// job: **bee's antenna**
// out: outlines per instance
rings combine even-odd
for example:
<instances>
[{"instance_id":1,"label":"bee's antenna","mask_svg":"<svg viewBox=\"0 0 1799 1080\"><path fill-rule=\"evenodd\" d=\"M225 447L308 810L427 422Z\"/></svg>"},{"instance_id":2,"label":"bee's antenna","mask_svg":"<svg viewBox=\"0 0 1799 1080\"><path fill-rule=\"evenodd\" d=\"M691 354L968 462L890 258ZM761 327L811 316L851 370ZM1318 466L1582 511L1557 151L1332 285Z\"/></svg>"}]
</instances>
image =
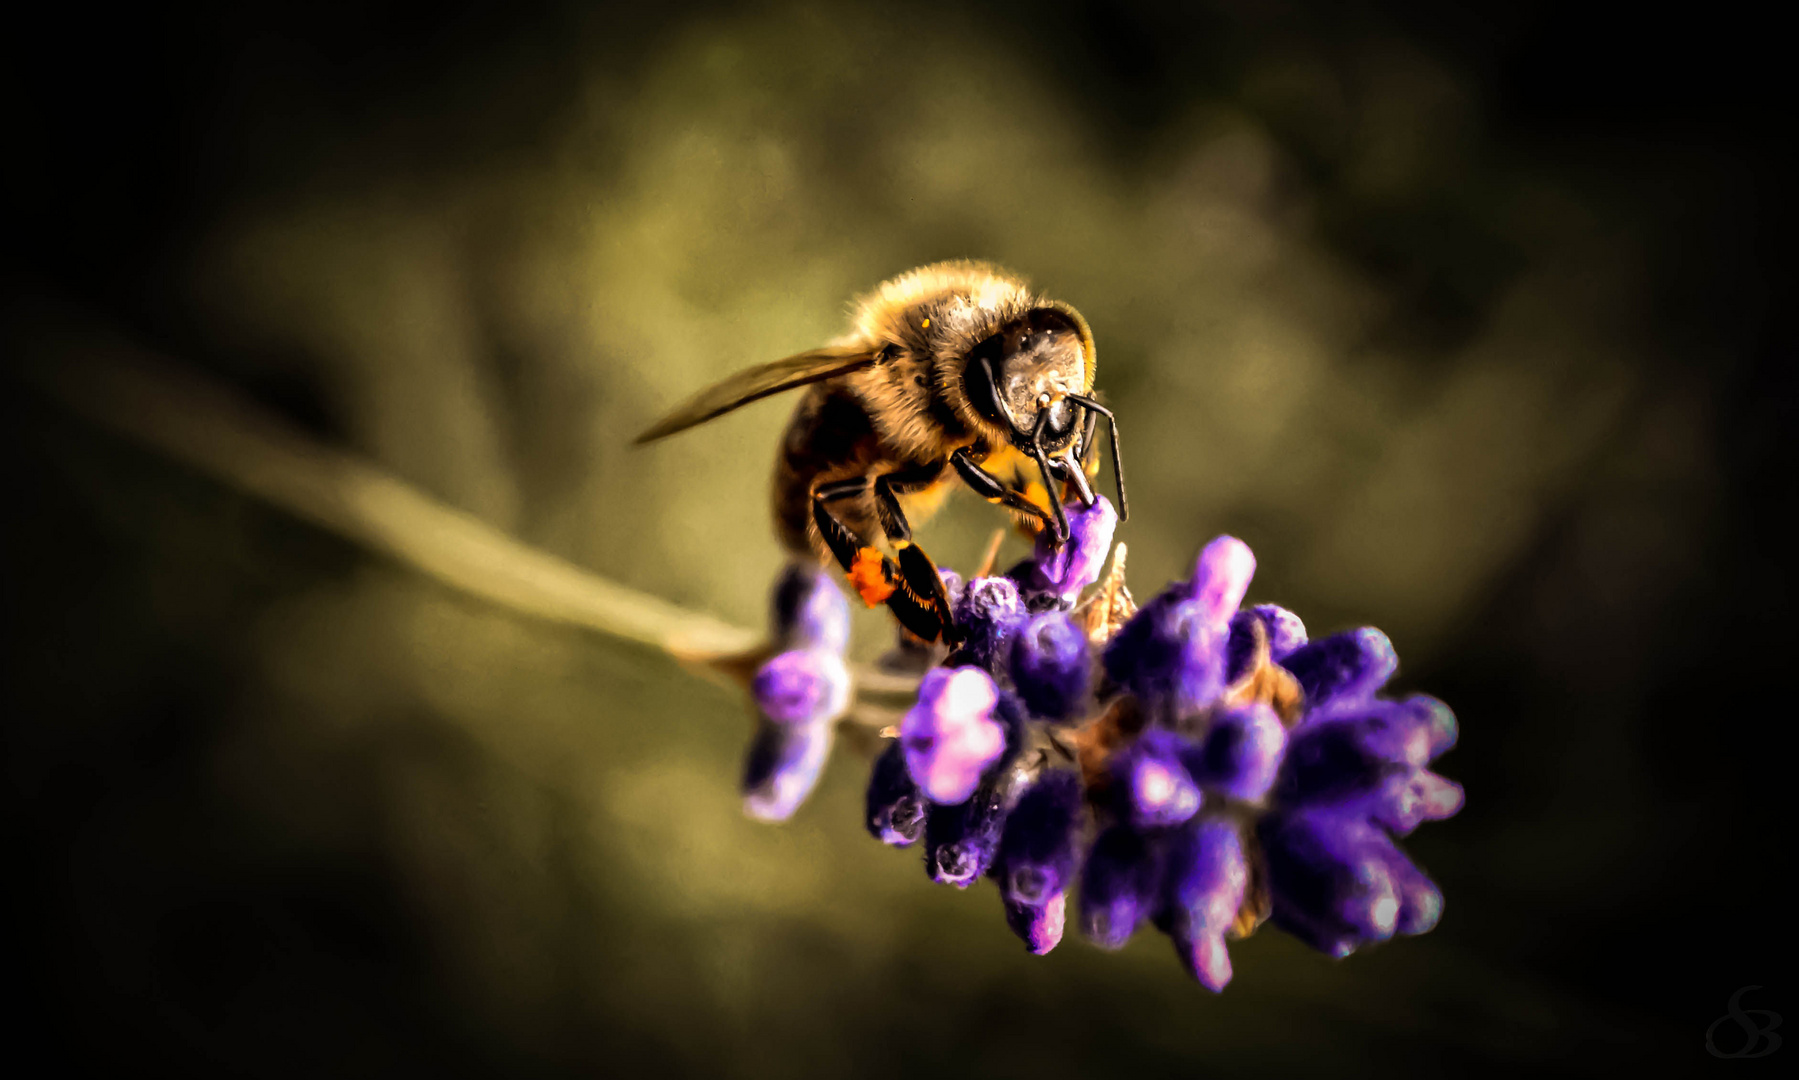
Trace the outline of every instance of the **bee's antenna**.
<instances>
[{"instance_id":1,"label":"bee's antenna","mask_svg":"<svg viewBox=\"0 0 1799 1080\"><path fill-rule=\"evenodd\" d=\"M1032 448L1033 455L1041 470L1046 494L1048 495L1060 532L1059 540L1065 541L1071 535L1066 515L1056 491L1056 486L1046 453L1042 444L1042 438L1051 416L1051 409L1045 408L1039 412L1038 419L1032 434Z\"/></svg>"},{"instance_id":2,"label":"bee's antenna","mask_svg":"<svg viewBox=\"0 0 1799 1080\"><path fill-rule=\"evenodd\" d=\"M1104 416L1108 422L1110 438L1112 462L1119 502L1119 516L1121 521L1128 520L1128 504L1122 472L1121 452L1119 445L1118 428L1115 417L1111 411L1089 397L1070 394L1067 399L1093 412Z\"/></svg>"}]
</instances>

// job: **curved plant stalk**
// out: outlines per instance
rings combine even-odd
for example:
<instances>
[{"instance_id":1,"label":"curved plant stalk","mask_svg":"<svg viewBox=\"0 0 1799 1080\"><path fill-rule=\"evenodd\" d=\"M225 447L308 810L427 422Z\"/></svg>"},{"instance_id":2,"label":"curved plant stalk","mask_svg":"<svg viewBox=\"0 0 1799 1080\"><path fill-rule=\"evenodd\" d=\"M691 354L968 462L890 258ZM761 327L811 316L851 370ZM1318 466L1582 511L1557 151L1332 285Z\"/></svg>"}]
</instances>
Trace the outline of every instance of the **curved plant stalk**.
<instances>
[{"instance_id":1,"label":"curved plant stalk","mask_svg":"<svg viewBox=\"0 0 1799 1080\"><path fill-rule=\"evenodd\" d=\"M616 583L512 537L468 513L455 509L354 454L321 443L238 395L100 328L84 313L41 302L8 311L8 351L18 362L16 372L82 417L328 531L395 560L462 592L519 613L589 630L661 650L697 670L735 682L748 677L734 670L763 651L763 635ZM864 667L851 669L859 692L878 696L903 695L916 689L916 679Z\"/></svg>"}]
</instances>

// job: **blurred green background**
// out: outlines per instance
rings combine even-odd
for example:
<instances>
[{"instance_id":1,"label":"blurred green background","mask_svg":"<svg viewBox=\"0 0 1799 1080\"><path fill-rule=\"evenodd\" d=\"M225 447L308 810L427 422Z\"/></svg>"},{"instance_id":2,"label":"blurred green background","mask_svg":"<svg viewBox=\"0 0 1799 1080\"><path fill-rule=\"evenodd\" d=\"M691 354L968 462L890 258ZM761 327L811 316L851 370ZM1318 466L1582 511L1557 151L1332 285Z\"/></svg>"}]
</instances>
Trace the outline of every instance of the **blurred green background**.
<instances>
[{"instance_id":1,"label":"blurred green background","mask_svg":"<svg viewBox=\"0 0 1799 1080\"><path fill-rule=\"evenodd\" d=\"M1762 33L1720 12L1698 27L1620 23L1590 10L1528 5L897 5L844 3L656 7L348 5L170 9L95 26L71 12L9 43L17 239L8 287L79 301L101 321L487 522L599 574L743 625L760 626L777 552L763 494L786 405L770 402L646 451L628 437L689 391L738 367L810 347L842 331L848 298L913 265L950 256L995 259L1081 309L1097 332L1100 384L1122 420L1134 515L1122 532L1142 598L1222 531L1247 539L1261 560L1251 597L1297 609L1316 633L1370 623L1389 632L1403 661L1399 686L1448 699L1464 731L1442 771L1468 785L1469 809L1409 841L1448 896L1438 931L1332 963L1270 929L1233 949L1238 976L1221 998L1194 987L1153 932L1113 956L1074 940L1036 960L1005 930L992 889L944 890L860 830L865 759L841 745L817 795L788 826L753 825L736 805L748 705L654 653L475 601L91 425L21 382L7 382L6 810L17 1037L79 1068L294 1075L666 1073L725 1077L1433 1072L1476 1060L1570 1071L1643 1062L1707 1065L1702 1035L1737 986L1761 983L1778 1011L1792 968L1774 925L1785 813L1767 740L1791 713L1778 681L1790 580L1774 517L1790 486L1791 363L1772 320L1780 175ZM940 562L966 569L997 522L984 503L959 497L920 536ZM860 616L858 652L879 652L888 630Z\"/></svg>"}]
</instances>

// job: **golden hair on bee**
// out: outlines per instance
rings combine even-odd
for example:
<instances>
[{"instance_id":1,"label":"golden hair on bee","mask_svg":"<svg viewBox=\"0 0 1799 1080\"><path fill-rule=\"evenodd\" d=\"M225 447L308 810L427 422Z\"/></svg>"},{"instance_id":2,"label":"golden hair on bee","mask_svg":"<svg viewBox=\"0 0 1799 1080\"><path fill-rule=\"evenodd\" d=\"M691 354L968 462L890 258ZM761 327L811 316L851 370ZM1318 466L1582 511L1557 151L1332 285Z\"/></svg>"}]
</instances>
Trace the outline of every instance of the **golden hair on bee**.
<instances>
[{"instance_id":1,"label":"golden hair on bee","mask_svg":"<svg viewBox=\"0 0 1799 1080\"><path fill-rule=\"evenodd\" d=\"M1088 505L1095 499L1089 481L1098 419L1108 420L1121 515L1127 512L1113 415L1092 396L1097 356L1088 323L1071 305L1035 294L1022 279L984 262L956 261L931 264L893 278L855 301L850 332L826 346L740 372L697 395L637 438L640 444L660 439L769 395L805 387L776 454L773 500L777 528L784 544L796 554L837 559L868 604L887 602L902 623L928 641L952 631L941 582L930 559L913 544L901 497L916 513L956 479L1061 541L1068 535L1062 501L1052 495L1041 504L1021 492L1020 467L1035 465L1047 493L1062 487ZM874 547L877 532L886 538L898 562Z\"/></svg>"}]
</instances>

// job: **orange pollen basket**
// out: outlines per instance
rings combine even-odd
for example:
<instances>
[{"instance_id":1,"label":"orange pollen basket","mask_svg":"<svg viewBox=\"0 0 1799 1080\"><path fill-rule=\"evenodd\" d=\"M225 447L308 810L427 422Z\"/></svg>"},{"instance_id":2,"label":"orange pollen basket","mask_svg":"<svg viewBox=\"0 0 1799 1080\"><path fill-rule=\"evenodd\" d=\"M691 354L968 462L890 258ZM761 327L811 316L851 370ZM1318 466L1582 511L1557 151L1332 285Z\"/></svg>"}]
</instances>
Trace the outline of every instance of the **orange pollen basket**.
<instances>
[{"instance_id":1,"label":"orange pollen basket","mask_svg":"<svg viewBox=\"0 0 1799 1080\"><path fill-rule=\"evenodd\" d=\"M879 550L871 547L864 547L859 550L854 564L847 573L848 578L868 607L872 608L881 604L895 591L895 587L887 578L884 567L885 559Z\"/></svg>"}]
</instances>

